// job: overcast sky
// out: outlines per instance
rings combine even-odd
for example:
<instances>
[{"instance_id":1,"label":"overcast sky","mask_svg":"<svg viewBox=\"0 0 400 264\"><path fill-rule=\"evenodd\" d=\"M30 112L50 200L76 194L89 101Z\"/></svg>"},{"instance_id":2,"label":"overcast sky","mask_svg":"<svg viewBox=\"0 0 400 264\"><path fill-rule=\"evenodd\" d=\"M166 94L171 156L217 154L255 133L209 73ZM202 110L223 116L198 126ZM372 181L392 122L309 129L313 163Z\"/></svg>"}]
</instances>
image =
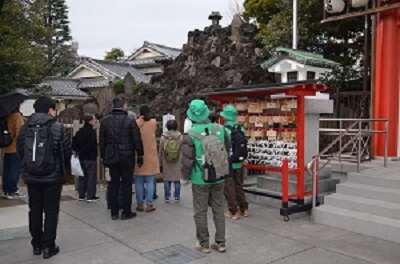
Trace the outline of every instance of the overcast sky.
<instances>
[{"instance_id":1,"label":"overcast sky","mask_svg":"<svg viewBox=\"0 0 400 264\"><path fill-rule=\"evenodd\" d=\"M148 41L169 46L181 48L186 41L188 31L196 29L202 30L209 25L208 15L213 11L220 11L223 16L222 25L229 24L236 3L242 4L245 0L112 0L66 0L69 10L69 17L72 36L79 44L79 55L97 58L104 58L105 52L116 46L125 50L125 55L130 55L132 51L141 46L144 41Z\"/></svg>"}]
</instances>

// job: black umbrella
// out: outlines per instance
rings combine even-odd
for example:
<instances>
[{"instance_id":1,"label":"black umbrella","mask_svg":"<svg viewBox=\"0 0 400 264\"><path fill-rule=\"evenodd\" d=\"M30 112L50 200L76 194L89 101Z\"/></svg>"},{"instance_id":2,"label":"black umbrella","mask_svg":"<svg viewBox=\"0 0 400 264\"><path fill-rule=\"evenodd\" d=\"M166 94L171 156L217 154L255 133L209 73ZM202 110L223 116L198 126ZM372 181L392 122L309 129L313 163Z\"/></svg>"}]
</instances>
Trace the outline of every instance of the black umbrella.
<instances>
[{"instance_id":1,"label":"black umbrella","mask_svg":"<svg viewBox=\"0 0 400 264\"><path fill-rule=\"evenodd\" d=\"M16 109L20 104L26 100L29 96L27 91L23 89L15 89L15 90L4 95L0 96L0 118L4 117L8 115Z\"/></svg>"}]
</instances>

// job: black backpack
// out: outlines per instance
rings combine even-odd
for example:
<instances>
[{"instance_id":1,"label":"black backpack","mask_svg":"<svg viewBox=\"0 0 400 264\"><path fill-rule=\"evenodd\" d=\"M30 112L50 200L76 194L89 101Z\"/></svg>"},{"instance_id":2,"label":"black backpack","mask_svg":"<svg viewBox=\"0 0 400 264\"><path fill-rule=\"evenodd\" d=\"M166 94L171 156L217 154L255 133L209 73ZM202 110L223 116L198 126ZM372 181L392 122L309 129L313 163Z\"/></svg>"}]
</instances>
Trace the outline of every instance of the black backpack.
<instances>
[{"instance_id":1,"label":"black backpack","mask_svg":"<svg viewBox=\"0 0 400 264\"><path fill-rule=\"evenodd\" d=\"M227 128L231 130L231 136L232 152L231 161L234 162L242 162L247 159L248 156L247 143L248 142L244 132L242 130L241 126L237 125L233 126L226 126Z\"/></svg>"},{"instance_id":2,"label":"black backpack","mask_svg":"<svg viewBox=\"0 0 400 264\"><path fill-rule=\"evenodd\" d=\"M7 117L4 117L0 119L0 148L4 148L10 146L12 143L12 137L8 127Z\"/></svg>"},{"instance_id":3,"label":"black backpack","mask_svg":"<svg viewBox=\"0 0 400 264\"><path fill-rule=\"evenodd\" d=\"M29 125L25 136L24 147L24 152L22 164L25 173L27 173L31 175L42 176L50 175L55 171L56 167L55 157L53 155L53 145L51 131L51 127L56 121L52 120L42 125Z\"/></svg>"}]
</instances>

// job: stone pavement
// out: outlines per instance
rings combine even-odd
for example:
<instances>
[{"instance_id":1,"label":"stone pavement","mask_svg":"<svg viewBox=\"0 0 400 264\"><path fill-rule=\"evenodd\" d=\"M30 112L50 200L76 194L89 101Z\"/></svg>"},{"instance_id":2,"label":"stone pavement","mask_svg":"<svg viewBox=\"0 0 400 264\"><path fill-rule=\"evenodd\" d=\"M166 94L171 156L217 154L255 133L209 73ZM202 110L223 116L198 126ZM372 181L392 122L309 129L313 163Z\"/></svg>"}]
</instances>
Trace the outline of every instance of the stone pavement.
<instances>
[{"instance_id":1,"label":"stone pavement","mask_svg":"<svg viewBox=\"0 0 400 264\"><path fill-rule=\"evenodd\" d=\"M120 264L131 263L146 264L183 263L200 264L211 263L222 264L247 263L302 264L323 264L400 263L400 245L393 243L325 226L312 224L309 215L305 214L292 216L289 222L282 221L277 208L251 203L251 217L233 221L227 221L227 252L222 254L214 251L210 254L201 254L194 250L195 236L190 185L182 188L182 202L166 204L161 198L156 202L157 210L153 213L139 213L135 219L124 221L112 221L106 208L104 198L99 203L88 203L67 199L75 193L68 189L64 191L64 200L61 204L60 220L57 242L61 250L60 254L46 261L40 256L33 257L27 225L27 205L21 205L0 209L0 264L15 263L58 263L91 264L109 263ZM162 184L158 185L159 194L163 194ZM209 221L210 231L214 233L211 220ZM104 197L104 191L98 193Z\"/></svg>"}]
</instances>

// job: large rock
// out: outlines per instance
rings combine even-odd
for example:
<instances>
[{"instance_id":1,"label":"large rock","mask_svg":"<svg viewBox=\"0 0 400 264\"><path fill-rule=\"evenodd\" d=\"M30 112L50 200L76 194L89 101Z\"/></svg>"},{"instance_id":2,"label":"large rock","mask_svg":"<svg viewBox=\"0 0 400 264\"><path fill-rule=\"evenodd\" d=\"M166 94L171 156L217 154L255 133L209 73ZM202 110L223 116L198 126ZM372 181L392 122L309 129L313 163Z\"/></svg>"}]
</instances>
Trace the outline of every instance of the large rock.
<instances>
[{"instance_id":1,"label":"large rock","mask_svg":"<svg viewBox=\"0 0 400 264\"><path fill-rule=\"evenodd\" d=\"M159 119L163 113L173 113L178 115L178 120L184 120L188 103L195 98L199 98L200 94L218 88L234 87L253 84L268 83L273 80L273 76L260 68L263 58L260 53L262 45L254 39L257 32L257 26L242 22L239 16L235 16L231 26L223 28L216 26L206 27L203 31L197 30L188 32L188 41L183 47L183 52L173 61L164 61L164 73L153 77L149 85L144 85L138 94L131 94L130 99L133 104L147 103L151 105L153 114Z\"/></svg>"}]
</instances>

